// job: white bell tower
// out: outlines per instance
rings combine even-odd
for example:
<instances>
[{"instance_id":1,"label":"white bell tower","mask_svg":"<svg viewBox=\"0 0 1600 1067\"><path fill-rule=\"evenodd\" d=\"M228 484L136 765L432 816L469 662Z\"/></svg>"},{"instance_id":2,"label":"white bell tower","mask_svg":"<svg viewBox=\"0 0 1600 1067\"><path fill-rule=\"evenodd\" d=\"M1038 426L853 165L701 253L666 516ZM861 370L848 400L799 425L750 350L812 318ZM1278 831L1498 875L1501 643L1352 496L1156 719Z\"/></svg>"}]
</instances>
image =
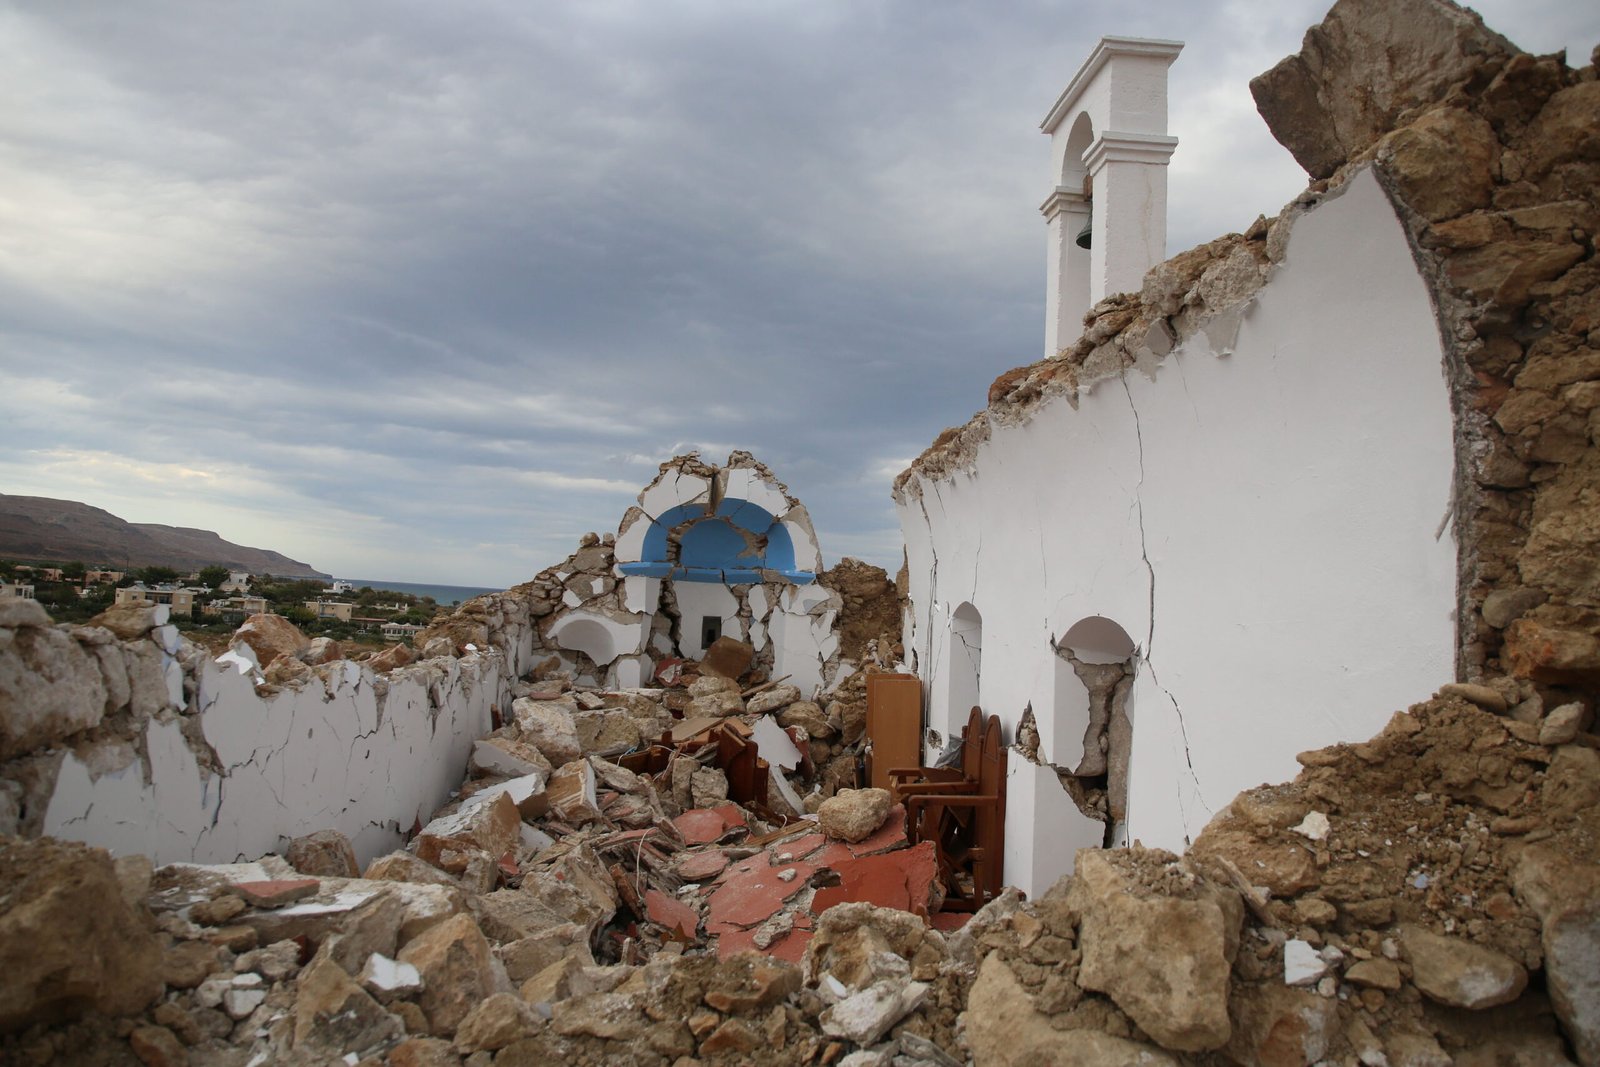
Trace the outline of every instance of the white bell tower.
<instances>
[{"instance_id":1,"label":"white bell tower","mask_svg":"<svg viewBox=\"0 0 1600 1067\"><path fill-rule=\"evenodd\" d=\"M1046 358L1080 338L1084 313L1106 295L1140 289L1146 271L1165 259L1168 163L1178 139L1167 135L1168 68L1181 50L1183 42L1103 36L1040 126L1052 139L1051 159L1055 188L1041 207L1048 227Z\"/></svg>"}]
</instances>

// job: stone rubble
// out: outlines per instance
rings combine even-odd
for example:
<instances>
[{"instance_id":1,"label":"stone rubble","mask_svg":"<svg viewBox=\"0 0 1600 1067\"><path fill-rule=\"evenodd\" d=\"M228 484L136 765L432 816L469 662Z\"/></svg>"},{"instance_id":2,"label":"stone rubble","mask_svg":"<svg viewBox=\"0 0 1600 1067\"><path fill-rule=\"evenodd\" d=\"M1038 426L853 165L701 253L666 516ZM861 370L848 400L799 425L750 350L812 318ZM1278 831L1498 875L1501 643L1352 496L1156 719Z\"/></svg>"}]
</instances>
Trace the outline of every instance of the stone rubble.
<instances>
[{"instance_id":1,"label":"stone rubble","mask_svg":"<svg viewBox=\"0 0 1600 1067\"><path fill-rule=\"evenodd\" d=\"M554 655L513 684L515 700L468 756L459 794L412 829L409 846L354 870L352 843L329 830L285 840L289 860L159 866L38 835L38 799L67 743L119 741L186 700L183 661L197 654L148 609L111 611L87 628L56 628L32 602L0 603L0 1063L513 1067L523 1064L949 1064L1600 1065L1600 740L1592 731L1600 666L1593 434L1600 322L1593 248L1600 169L1597 71L1520 53L1463 10L1432 0L1341 0L1301 53L1257 82L1263 113L1327 193L1359 166L1376 165L1448 286L1438 299L1473 384L1460 392L1484 440L1457 496L1463 543L1463 676L1365 742L1304 753L1296 780L1246 791L1219 813L1184 858L1140 847L1080 853L1076 873L1033 902L1010 890L962 925L944 915L932 847L906 848L904 813L854 785L865 716L865 671L897 662L887 582L844 564L835 597L860 620L840 645L861 669L815 695L770 677L770 664L723 643L714 672L671 663L676 685L618 688L578 683L594 665ZM1152 270L1143 292L1103 301L1075 349L997 379L990 400L996 417L1024 417L1028 404L1160 350L1246 298L1280 255L1294 209ZM614 595L611 543L594 537L565 564L506 594L478 599L418 637L424 660L507 643L515 615L547 637L558 608ZM781 776L817 818L799 820L765 798L734 804L708 730L763 719L778 724L802 758ZM261 688L318 684L340 653L264 622L240 637L233 662ZM1116 680L1109 673L1076 779L1109 776L1100 802L1117 814ZM944 434L918 465L954 467L977 425ZM620 765L656 743L672 754L654 774ZM382 671L415 655L401 645L368 661Z\"/></svg>"}]
</instances>

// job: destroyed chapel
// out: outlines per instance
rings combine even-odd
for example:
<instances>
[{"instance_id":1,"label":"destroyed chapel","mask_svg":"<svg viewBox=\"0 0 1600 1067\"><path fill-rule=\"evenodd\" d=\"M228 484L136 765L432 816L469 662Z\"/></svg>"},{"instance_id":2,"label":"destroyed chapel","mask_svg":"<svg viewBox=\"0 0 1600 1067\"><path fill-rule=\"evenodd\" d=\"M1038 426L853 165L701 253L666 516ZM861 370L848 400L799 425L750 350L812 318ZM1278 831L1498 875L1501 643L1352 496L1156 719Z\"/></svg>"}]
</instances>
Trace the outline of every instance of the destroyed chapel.
<instances>
[{"instance_id":1,"label":"destroyed chapel","mask_svg":"<svg viewBox=\"0 0 1600 1067\"><path fill-rule=\"evenodd\" d=\"M1102 37L1043 118L1052 161L1040 184L1048 254L1044 358L999 375L973 418L939 434L891 487L906 547L899 576L848 558L829 569L805 505L750 453L672 458L617 523L526 583L439 615L411 644L363 655L268 614L249 618L220 655L181 636L160 605L119 605L84 626L58 625L32 600L0 600L0 1063L502 1067L541 1064L1046 1065L1600 1067L1600 260L1600 87L1595 56L1529 55L1450 0L1339 0L1300 49L1250 83L1262 119L1311 179L1279 214L1167 259L1168 73L1180 41Z\"/></svg>"}]
</instances>

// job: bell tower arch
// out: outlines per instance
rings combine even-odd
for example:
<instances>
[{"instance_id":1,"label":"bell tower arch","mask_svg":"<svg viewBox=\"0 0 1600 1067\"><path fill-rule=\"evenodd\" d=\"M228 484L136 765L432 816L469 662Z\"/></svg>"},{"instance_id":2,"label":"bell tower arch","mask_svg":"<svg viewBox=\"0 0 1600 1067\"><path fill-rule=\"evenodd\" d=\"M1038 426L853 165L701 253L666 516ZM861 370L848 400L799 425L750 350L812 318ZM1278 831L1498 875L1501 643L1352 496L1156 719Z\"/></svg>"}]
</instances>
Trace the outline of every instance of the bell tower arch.
<instances>
[{"instance_id":1,"label":"bell tower arch","mask_svg":"<svg viewBox=\"0 0 1600 1067\"><path fill-rule=\"evenodd\" d=\"M1083 314L1106 295L1140 289L1145 272L1165 258L1168 164L1178 139L1167 134L1167 70L1184 45L1176 41L1110 36L1101 39L1040 125L1050 137L1054 189L1041 206L1048 232L1046 357L1053 356L1081 336Z\"/></svg>"}]
</instances>

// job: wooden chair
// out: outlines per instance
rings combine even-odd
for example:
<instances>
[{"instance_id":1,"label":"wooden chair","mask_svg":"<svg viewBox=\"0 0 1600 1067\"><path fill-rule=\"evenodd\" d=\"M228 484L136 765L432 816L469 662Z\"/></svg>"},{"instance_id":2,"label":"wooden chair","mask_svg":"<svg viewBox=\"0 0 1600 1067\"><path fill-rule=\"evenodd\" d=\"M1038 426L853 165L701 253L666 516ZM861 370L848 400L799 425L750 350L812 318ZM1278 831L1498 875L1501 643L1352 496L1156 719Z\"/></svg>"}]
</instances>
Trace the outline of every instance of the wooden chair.
<instances>
[{"instance_id":1,"label":"wooden chair","mask_svg":"<svg viewBox=\"0 0 1600 1067\"><path fill-rule=\"evenodd\" d=\"M980 707L970 708L968 721L960 736L958 767L933 767L893 768L887 772L890 791L896 801L908 804L908 819L913 798L975 791L980 771L978 760L981 754L983 717Z\"/></svg>"},{"instance_id":2,"label":"wooden chair","mask_svg":"<svg viewBox=\"0 0 1600 1067\"><path fill-rule=\"evenodd\" d=\"M908 834L912 844L925 839L935 842L942 880L947 888L945 910L977 910L999 893L1003 885L1003 868L1007 750L1001 740L1001 726L997 716L983 717L981 709L974 707L962 735L960 768L903 768L889 771L895 797L906 805Z\"/></svg>"}]
</instances>

